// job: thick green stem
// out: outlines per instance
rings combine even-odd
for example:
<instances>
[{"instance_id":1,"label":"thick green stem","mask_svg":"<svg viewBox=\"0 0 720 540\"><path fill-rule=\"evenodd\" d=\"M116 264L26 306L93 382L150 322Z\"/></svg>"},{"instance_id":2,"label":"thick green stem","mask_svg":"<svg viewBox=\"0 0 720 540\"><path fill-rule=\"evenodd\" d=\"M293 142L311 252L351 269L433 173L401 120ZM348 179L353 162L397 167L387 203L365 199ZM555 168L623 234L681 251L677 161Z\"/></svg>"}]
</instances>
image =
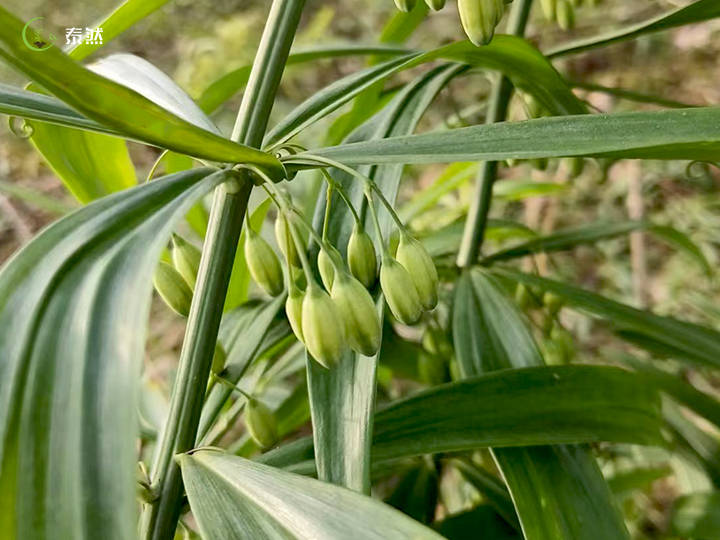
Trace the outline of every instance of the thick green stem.
<instances>
[{"instance_id":1,"label":"thick green stem","mask_svg":"<svg viewBox=\"0 0 720 540\"><path fill-rule=\"evenodd\" d=\"M157 500L146 507L143 517L142 534L145 539L162 540L173 538L181 510L183 488L180 470L174 460L175 455L190 450L194 446L205 392L232 267L252 185L249 171L243 170L238 174L237 179L216 189L196 286L182 349L167 422L156 453L152 474L152 485L158 496ZM268 119L280 80L302 11L304 0L274 0L271 8L232 136L233 140L258 148L261 146Z\"/></svg>"},{"instance_id":2,"label":"thick green stem","mask_svg":"<svg viewBox=\"0 0 720 540\"><path fill-rule=\"evenodd\" d=\"M483 243L492 197L492 188L497 177L498 167L498 162L484 162L478 173L475 195L470 207L460 248L457 259L457 266L464 267L472 265L477 259ZM493 86L486 123L492 123L504 121L506 117L513 88L512 84L507 77L501 77ZM519 36L524 35L532 4L532 0L515 0L510 15L508 26L508 33Z\"/></svg>"}]
</instances>

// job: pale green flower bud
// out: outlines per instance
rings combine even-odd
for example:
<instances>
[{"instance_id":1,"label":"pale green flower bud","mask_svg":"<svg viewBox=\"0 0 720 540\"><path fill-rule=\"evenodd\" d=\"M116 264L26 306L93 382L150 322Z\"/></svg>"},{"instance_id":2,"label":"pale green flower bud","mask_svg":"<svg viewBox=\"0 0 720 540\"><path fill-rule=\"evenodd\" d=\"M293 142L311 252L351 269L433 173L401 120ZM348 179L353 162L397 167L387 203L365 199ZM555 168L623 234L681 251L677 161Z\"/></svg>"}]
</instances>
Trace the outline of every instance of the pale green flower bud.
<instances>
[{"instance_id":1,"label":"pale green flower bud","mask_svg":"<svg viewBox=\"0 0 720 540\"><path fill-rule=\"evenodd\" d=\"M504 2L495 0L458 0L458 10L463 28L471 42L477 46L486 45L491 41L495 31L495 28L501 17L504 11Z\"/></svg>"},{"instance_id":2,"label":"pale green flower bud","mask_svg":"<svg viewBox=\"0 0 720 540\"><path fill-rule=\"evenodd\" d=\"M331 294L332 299L345 324L345 329L348 342L352 349L366 356L374 356L379 349L381 340L381 327L375 304L371 296L363 284L347 273L343 272L335 278Z\"/></svg>"},{"instance_id":3,"label":"pale green flower bud","mask_svg":"<svg viewBox=\"0 0 720 540\"><path fill-rule=\"evenodd\" d=\"M396 257L398 262L407 270L418 293L421 304L423 308L428 310L432 309L437 305L438 299L438 276L436 268L431 257L421 243L407 234L401 234Z\"/></svg>"},{"instance_id":4,"label":"pale green flower bud","mask_svg":"<svg viewBox=\"0 0 720 540\"><path fill-rule=\"evenodd\" d=\"M256 444L263 449L269 448L275 445L279 438L276 418L272 411L262 402L254 398L249 398L245 410L245 423L248 433Z\"/></svg>"},{"instance_id":5,"label":"pale green flower bud","mask_svg":"<svg viewBox=\"0 0 720 540\"><path fill-rule=\"evenodd\" d=\"M311 356L322 365L329 368L338 363L345 350L344 323L334 303L328 294L315 283L311 281L305 295L302 310L302 330L306 347Z\"/></svg>"},{"instance_id":6,"label":"pale green flower bud","mask_svg":"<svg viewBox=\"0 0 720 540\"><path fill-rule=\"evenodd\" d=\"M556 8L556 14L558 25L564 30L569 30L573 28L575 24L575 15L573 5L567 0L558 0Z\"/></svg>"},{"instance_id":7,"label":"pale green flower bud","mask_svg":"<svg viewBox=\"0 0 720 540\"><path fill-rule=\"evenodd\" d=\"M332 255L325 249L321 248L318 254L317 263L322 282L326 290L329 291L332 289L335 273L332 256L336 255L338 259L340 256L338 251L331 247L334 252Z\"/></svg>"},{"instance_id":8,"label":"pale green flower bud","mask_svg":"<svg viewBox=\"0 0 720 540\"><path fill-rule=\"evenodd\" d=\"M373 286L377 278L377 259L373 242L369 235L360 227L356 224L350 237L347 248L348 265L352 275L360 281L365 287L369 288Z\"/></svg>"},{"instance_id":9,"label":"pale green flower bud","mask_svg":"<svg viewBox=\"0 0 720 540\"><path fill-rule=\"evenodd\" d=\"M300 342L304 342L302 326L302 307L305 294L297 287L292 285L285 304L285 309L288 320L292 330Z\"/></svg>"},{"instance_id":10,"label":"pale green flower bud","mask_svg":"<svg viewBox=\"0 0 720 540\"><path fill-rule=\"evenodd\" d=\"M178 235L173 234L172 239L173 246L172 253L172 258L174 266L192 290L194 290L201 257L201 251L195 246Z\"/></svg>"},{"instance_id":11,"label":"pale green flower bud","mask_svg":"<svg viewBox=\"0 0 720 540\"><path fill-rule=\"evenodd\" d=\"M441 10L444 6L446 2L446 0L425 0L425 1L429 8L433 10L433 11L437 11Z\"/></svg>"},{"instance_id":12,"label":"pale green flower bud","mask_svg":"<svg viewBox=\"0 0 720 540\"><path fill-rule=\"evenodd\" d=\"M283 275L282 269L277 256L268 243L258 234L249 227L244 249L246 261L250 274L256 283L266 292L272 296L277 296L284 290Z\"/></svg>"},{"instance_id":13,"label":"pale green flower bud","mask_svg":"<svg viewBox=\"0 0 720 540\"><path fill-rule=\"evenodd\" d=\"M403 12L410 12L415 6L417 0L395 0L396 8Z\"/></svg>"},{"instance_id":14,"label":"pale green flower bud","mask_svg":"<svg viewBox=\"0 0 720 540\"><path fill-rule=\"evenodd\" d=\"M292 234L289 229L290 225L282 214L278 214L276 219L274 228L276 240L279 247L288 262L295 267L300 268L301 264L295 243ZM303 249L305 249L304 240L300 236L300 241L303 245Z\"/></svg>"},{"instance_id":15,"label":"pale green flower bud","mask_svg":"<svg viewBox=\"0 0 720 540\"><path fill-rule=\"evenodd\" d=\"M390 257L385 257L381 265L380 274L380 283L387 303L394 316L401 322L405 324L414 324L420 319L423 310L418 293L408 272L398 261Z\"/></svg>"},{"instance_id":16,"label":"pale green flower bud","mask_svg":"<svg viewBox=\"0 0 720 540\"><path fill-rule=\"evenodd\" d=\"M170 308L183 317L187 317L189 313L193 295L192 291L178 271L174 267L167 263L161 261L156 268L153 279L155 289Z\"/></svg>"}]
</instances>

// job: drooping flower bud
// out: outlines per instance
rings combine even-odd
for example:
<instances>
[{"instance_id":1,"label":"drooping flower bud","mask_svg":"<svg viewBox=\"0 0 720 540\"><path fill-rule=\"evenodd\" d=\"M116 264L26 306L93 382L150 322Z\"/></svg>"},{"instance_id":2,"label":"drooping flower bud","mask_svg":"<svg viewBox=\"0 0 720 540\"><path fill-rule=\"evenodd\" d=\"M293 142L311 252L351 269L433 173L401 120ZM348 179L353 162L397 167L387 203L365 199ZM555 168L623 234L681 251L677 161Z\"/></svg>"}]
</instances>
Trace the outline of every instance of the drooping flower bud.
<instances>
[{"instance_id":1,"label":"drooping flower bud","mask_svg":"<svg viewBox=\"0 0 720 540\"><path fill-rule=\"evenodd\" d=\"M173 246L172 253L172 258L174 266L192 290L194 290L201 257L201 251L195 246L178 235L173 234L172 239Z\"/></svg>"},{"instance_id":2,"label":"drooping flower bud","mask_svg":"<svg viewBox=\"0 0 720 540\"><path fill-rule=\"evenodd\" d=\"M271 296L278 296L284 289L283 278L283 274L281 266L277 256L268 243L257 233L249 226L244 249L245 256L250 274L256 283Z\"/></svg>"},{"instance_id":3,"label":"drooping flower bud","mask_svg":"<svg viewBox=\"0 0 720 540\"><path fill-rule=\"evenodd\" d=\"M262 402L254 398L249 398L245 410L245 423L248 433L256 444L263 449L269 448L275 445L278 440L278 433L277 422L274 413Z\"/></svg>"},{"instance_id":4,"label":"drooping flower bud","mask_svg":"<svg viewBox=\"0 0 720 540\"><path fill-rule=\"evenodd\" d=\"M167 263L161 261L156 268L153 279L155 289L170 308L183 317L187 317L189 313L193 294L191 290L181 275L174 267Z\"/></svg>"},{"instance_id":5,"label":"drooping flower bud","mask_svg":"<svg viewBox=\"0 0 720 540\"><path fill-rule=\"evenodd\" d=\"M345 350L345 330L343 321L334 303L328 294L316 283L311 282L306 292L302 308L302 329L305 345L311 356L322 365L329 368L338 363Z\"/></svg>"},{"instance_id":6,"label":"drooping flower bud","mask_svg":"<svg viewBox=\"0 0 720 540\"><path fill-rule=\"evenodd\" d=\"M558 24L563 30L569 30L573 28L575 24L575 14L573 6L568 0L558 0L556 8L556 16Z\"/></svg>"},{"instance_id":7,"label":"drooping flower bud","mask_svg":"<svg viewBox=\"0 0 720 540\"><path fill-rule=\"evenodd\" d=\"M338 260L341 257L338 251L334 247L330 246L329 249L333 251L333 254L324 248L321 248L318 254L317 263L322 282L326 290L330 291L333 285L335 273L332 257L336 257Z\"/></svg>"},{"instance_id":8,"label":"drooping flower bud","mask_svg":"<svg viewBox=\"0 0 720 540\"><path fill-rule=\"evenodd\" d=\"M422 307L428 310L432 309L437 305L438 299L438 276L436 268L432 259L426 250L419 241L404 233L401 234L396 257L398 262L407 270L417 291Z\"/></svg>"},{"instance_id":9,"label":"drooping flower bud","mask_svg":"<svg viewBox=\"0 0 720 540\"><path fill-rule=\"evenodd\" d=\"M377 259L373 242L369 235L363 229L356 224L350 237L347 248L347 258L349 268L354 277L358 279L365 287L369 288L373 286L377 278Z\"/></svg>"},{"instance_id":10,"label":"drooping flower bud","mask_svg":"<svg viewBox=\"0 0 720 540\"><path fill-rule=\"evenodd\" d=\"M496 25L498 24L504 12L504 2L501 0L458 0L458 10L463 28L471 42L477 46L486 45L491 41L494 34Z\"/></svg>"},{"instance_id":11,"label":"drooping flower bud","mask_svg":"<svg viewBox=\"0 0 720 540\"><path fill-rule=\"evenodd\" d=\"M401 322L408 325L416 323L420 319L423 310L417 290L409 273L398 261L388 256L382 261L380 272L380 284L387 303L394 316Z\"/></svg>"},{"instance_id":12,"label":"drooping flower bud","mask_svg":"<svg viewBox=\"0 0 720 540\"><path fill-rule=\"evenodd\" d=\"M302 309L305 293L296 286L292 284L285 305L285 309L288 320L292 330L300 342L304 342L304 339L302 327Z\"/></svg>"},{"instance_id":13,"label":"drooping flower bud","mask_svg":"<svg viewBox=\"0 0 720 540\"><path fill-rule=\"evenodd\" d=\"M345 271L335 277L331 293L331 297L345 324L345 331L348 342L352 349L366 356L374 356L379 349L381 340L381 327L375 304L371 296L364 285Z\"/></svg>"},{"instance_id":14,"label":"drooping flower bud","mask_svg":"<svg viewBox=\"0 0 720 540\"><path fill-rule=\"evenodd\" d=\"M283 214L279 213L276 219L274 230L277 243L281 251L289 263L297 268L301 268L301 263L293 237L289 229L290 225ZM304 241L301 236L301 243L305 242Z\"/></svg>"},{"instance_id":15,"label":"drooping flower bud","mask_svg":"<svg viewBox=\"0 0 720 540\"><path fill-rule=\"evenodd\" d=\"M542 299L543 303L547 309L549 314L554 317L559 312L562 307L564 303L563 298L551 292L545 292Z\"/></svg>"},{"instance_id":16,"label":"drooping flower bud","mask_svg":"<svg viewBox=\"0 0 720 540\"><path fill-rule=\"evenodd\" d=\"M416 0L395 0L396 8L403 12L410 12L414 7L416 3Z\"/></svg>"},{"instance_id":17,"label":"drooping flower bud","mask_svg":"<svg viewBox=\"0 0 720 540\"><path fill-rule=\"evenodd\" d=\"M550 21L554 21L556 16L556 10L557 0L540 0L541 7L546 20Z\"/></svg>"}]
</instances>

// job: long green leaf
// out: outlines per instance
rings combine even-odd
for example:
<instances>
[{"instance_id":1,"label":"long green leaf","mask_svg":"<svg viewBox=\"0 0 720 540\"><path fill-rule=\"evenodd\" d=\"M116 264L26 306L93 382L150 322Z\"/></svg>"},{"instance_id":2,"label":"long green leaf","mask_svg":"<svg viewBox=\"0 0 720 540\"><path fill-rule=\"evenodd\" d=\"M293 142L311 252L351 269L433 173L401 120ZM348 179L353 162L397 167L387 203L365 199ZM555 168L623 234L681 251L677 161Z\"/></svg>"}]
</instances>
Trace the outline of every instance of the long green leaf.
<instances>
[{"instance_id":1,"label":"long green leaf","mask_svg":"<svg viewBox=\"0 0 720 540\"><path fill-rule=\"evenodd\" d=\"M532 540L551 540L593 537L619 539L628 537L621 515L613 503L610 492L595 461L587 449L577 446L558 445L527 448L494 448L493 454L512 496L525 538ZM500 286L493 277L480 270L469 270L462 275L456 288L453 317L453 331L456 356L463 377L472 377L485 372L513 368L509 373L518 373L517 367L539 365L544 362L525 323L511 301L505 297ZM532 410L535 405L528 404L528 410Z\"/></svg>"},{"instance_id":2,"label":"long green leaf","mask_svg":"<svg viewBox=\"0 0 720 540\"><path fill-rule=\"evenodd\" d=\"M266 168L273 178L283 177L283 167L274 156L231 141L220 136L199 128L172 114L136 92L98 75L76 63L54 46L38 54L25 45L22 38L23 22L4 9L0 7L0 55L43 87L88 117L130 136L151 144L202 158L223 162L252 163Z\"/></svg>"},{"instance_id":3,"label":"long green leaf","mask_svg":"<svg viewBox=\"0 0 720 540\"><path fill-rule=\"evenodd\" d=\"M100 199L60 220L38 236L6 264L0 273L0 402L0 525L6 538L85 538L102 534L117 539L135 537L135 497L134 476L138 427L136 413L137 393L150 301L151 279L155 264L175 222L207 191L230 177L228 171L209 175L213 170L205 168L181 173Z\"/></svg>"},{"instance_id":4,"label":"long green leaf","mask_svg":"<svg viewBox=\"0 0 720 540\"><path fill-rule=\"evenodd\" d=\"M319 478L361 491L370 492L370 450L377 358L369 358L348 352L337 366L330 372L312 362L308 363L308 381ZM382 137L391 134L412 132L423 113L437 94L460 69L452 66L435 68L406 86L382 111L350 137ZM336 193L332 201L333 212L328 227L328 239L343 251L353 227L353 218ZM362 171L374 179L388 201L395 201L403 166L391 165ZM342 185L357 208L361 208L364 200L361 187L356 180L344 173L336 175L337 181ZM384 211L379 214L383 233L386 237L390 230L390 218ZM325 202L323 197L316 207L316 226L321 226ZM368 222L366 230L373 231Z\"/></svg>"},{"instance_id":5,"label":"long green leaf","mask_svg":"<svg viewBox=\"0 0 720 540\"><path fill-rule=\"evenodd\" d=\"M664 317L617 302L583 289L565 283L511 270L503 269L495 271L501 276L549 291L563 298L570 306L590 313L595 316L609 321L615 328L645 336L666 347L670 355L679 355L678 360L687 360L715 367L720 366L720 332L695 324L668 317Z\"/></svg>"},{"instance_id":6,"label":"long green leaf","mask_svg":"<svg viewBox=\"0 0 720 540\"><path fill-rule=\"evenodd\" d=\"M694 108L677 110L572 116L544 118L520 122L497 123L382 140L362 142L314 150L313 154L331 158L349 165L372 163L431 163L487 160L522 159L577 156L649 159L678 159L714 161L720 151L720 108ZM288 159L288 163L302 163L303 153Z\"/></svg>"},{"instance_id":7,"label":"long green leaf","mask_svg":"<svg viewBox=\"0 0 720 540\"><path fill-rule=\"evenodd\" d=\"M586 112L584 105L574 96L562 78L537 50L524 40L514 36L498 36L488 45L479 49L468 42L459 42L424 53L417 53L391 60L350 75L333 83L301 104L267 134L264 144L272 146L285 142L310 124L340 107L365 90L386 79L393 74L429 62L441 59L459 62L475 67L483 67L498 70L514 80L516 86L532 94L551 111L557 114L581 114Z\"/></svg>"},{"instance_id":8,"label":"long green leaf","mask_svg":"<svg viewBox=\"0 0 720 540\"><path fill-rule=\"evenodd\" d=\"M715 0L699 0L687 6L679 8L657 17L598 37L593 37L562 45L545 54L550 58L564 56L581 52L636 38L643 35L690 24L698 23L715 18L720 17L720 4Z\"/></svg>"},{"instance_id":9,"label":"long green leaf","mask_svg":"<svg viewBox=\"0 0 720 540\"><path fill-rule=\"evenodd\" d=\"M405 456L490 446L499 447L562 443L575 443L602 440L621 440L643 444L659 443L660 417L658 395L653 388L647 388L642 379L617 368L601 366L564 366L502 370L479 377L439 386L396 403L376 413L373 458L379 461Z\"/></svg>"},{"instance_id":10,"label":"long green leaf","mask_svg":"<svg viewBox=\"0 0 720 540\"><path fill-rule=\"evenodd\" d=\"M178 457L193 514L198 523L203 537L210 539L241 538L327 540L345 539L350 540L386 539L390 538L441 539L439 535L396 510L378 501L343 488L276 469L250 461L211 450L201 450Z\"/></svg>"}]
</instances>

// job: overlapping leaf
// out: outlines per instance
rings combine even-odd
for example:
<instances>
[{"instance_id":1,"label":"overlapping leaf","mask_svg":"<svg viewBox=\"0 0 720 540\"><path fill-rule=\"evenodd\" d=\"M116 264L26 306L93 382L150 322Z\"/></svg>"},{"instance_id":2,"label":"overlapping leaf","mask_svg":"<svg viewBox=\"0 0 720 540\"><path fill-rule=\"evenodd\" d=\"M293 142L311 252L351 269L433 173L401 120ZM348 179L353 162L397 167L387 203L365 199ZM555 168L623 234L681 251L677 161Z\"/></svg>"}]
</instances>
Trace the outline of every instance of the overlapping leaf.
<instances>
[{"instance_id":1,"label":"overlapping leaf","mask_svg":"<svg viewBox=\"0 0 720 540\"><path fill-rule=\"evenodd\" d=\"M229 177L229 171L212 174L210 169L195 169L100 199L53 224L13 257L0 272L0 404L0 515L4 537L28 539L49 537L92 538L100 532L114 539L135 537L134 472L136 456L135 439L137 435L136 401L154 266L173 225L207 191Z\"/></svg>"},{"instance_id":2,"label":"overlapping leaf","mask_svg":"<svg viewBox=\"0 0 720 540\"><path fill-rule=\"evenodd\" d=\"M695 324L668 317L664 317L617 302L594 293L565 283L511 270L496 270L499 275L551 292L561 297L571 306L608 321L618 330L644 336L665 349L670 356L676 356L680 359L716 367L720 364L720 332Z\"/></svg>"},{"instance_id":3,"label":"overlapping leaf","mask_svg":"<svg viewBox=\"0 0 720 540\"><path fill-rule=\"evenodd\" d=\"M571 540L588 537L613 538L629 538L619 510L614 506L609 489L593 457L586 448L572 445L556 445L519 448L495 448L493 454L512 496L525 538L532 540ZM461 277L456 287L453 320L454 344L460 370L464 377L471 377L490 371L515 368L511 373L517 373L517 367L542 365L544 362L525 323L512 303L505 296L496 280L481 270L468 270ZM535 406L528 404L528 410Z\"/></svg>"},{"instance_id":4,"label":"overlapping leaf","mask_svg":"<svg viewBox=\"0 0 720 540\"><path fill-rule=\"evenodd\" d=\"M204 538L254 538L277 539L334 540L340 539L359 540L396 538L431 539L441 540L441 536L398 511L376 500L341 487L307 478L213 450L201 450L181 456L179 460L191 508Z\"/></svg>"},{"instance_id":5,"label":"overlapping leaf","mask_svg":"<svg viewBox=\"0 0 720 540\"><path fill-rule=\"evenodd\" d=\"M24 45L22 38L23 23L4 8L0 8L0 55L49 91L88 117L123 133L151 144L207 159L223 162L242 162L253 163L266 168L275 179L283 176L283 170L276 158L263 152L238 144L195 126L171 113L135 92L85 69L53 46L38 55Z\"/></svg>"}]
</instances>

